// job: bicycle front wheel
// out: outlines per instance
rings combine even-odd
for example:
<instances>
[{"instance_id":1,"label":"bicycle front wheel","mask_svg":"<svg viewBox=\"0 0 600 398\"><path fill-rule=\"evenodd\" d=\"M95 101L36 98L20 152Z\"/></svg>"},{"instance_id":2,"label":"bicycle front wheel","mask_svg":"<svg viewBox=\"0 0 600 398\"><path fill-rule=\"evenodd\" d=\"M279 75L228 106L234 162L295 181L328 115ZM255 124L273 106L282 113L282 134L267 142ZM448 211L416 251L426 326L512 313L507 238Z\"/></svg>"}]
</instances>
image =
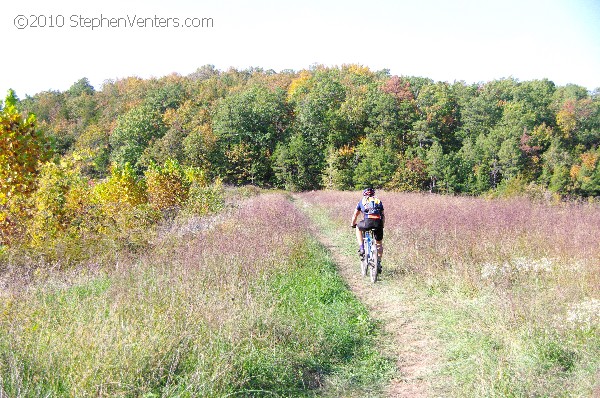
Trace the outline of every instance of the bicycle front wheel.
<instances>
[{"instance_id":1,"label":"bicycle front wheel","mask_svg":"<svg viewBox=\"0 0 600 398\"><path fill-rule=\"evenodd\" d=\"M376 282L378 278L377 265L377 248L375 243L374 240L369 249L370 249L369 255L370 269L370 277L372 282L374 283Z\"/></svg>"}]
</instances>

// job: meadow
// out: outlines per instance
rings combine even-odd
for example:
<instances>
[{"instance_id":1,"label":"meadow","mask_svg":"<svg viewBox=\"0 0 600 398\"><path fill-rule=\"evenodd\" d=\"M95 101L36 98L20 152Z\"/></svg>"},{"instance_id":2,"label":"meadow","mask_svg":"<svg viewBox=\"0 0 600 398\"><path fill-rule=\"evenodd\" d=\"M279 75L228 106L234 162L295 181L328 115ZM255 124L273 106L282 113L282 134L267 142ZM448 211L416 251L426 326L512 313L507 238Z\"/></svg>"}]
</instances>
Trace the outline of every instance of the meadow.
<instances>
[{"instance_id":1,"label":"meadow","mask_svg":"<svg viewBox=\"0 0 600 398\"><path fill-rule=\"evenodd\" d=\"M376 396L394 366L371 347L379 331L365 308L347 289L328 254L309 233L308 220L283 194L269 194L245 200L237 207L190 228L190 220L180 219L158 228L152 244L142 252L116 254L117 263L96 267L83 265L69 270L36 269L29 278L14 281L0 296L0 395L13 397L160 396L195 397L258 396ZM374 382L373 374L380 375L380 382Z\"/></svg>"},{"instance_id":2,"label":"meadow","mask_svg":"<svg viewBox=\"0 0 600 398\"><path fill-rule=\"evenodd\" d=\"M565 203L552 205L523 199L491 200L479 198L400 193L379 192L386 210L382 286L401 289L417 308L419 318L425 322L441 346L441 364L431 371L429 378L439 396L473 397L589 397L600 381L600 209L597 204ZM356 249L349 226L351 214L359 199L358 193L317 191L298 195L318 216L320 227L328 232L347 253L355 255Z\"/></svg>"},{"instance_id":3,"label":"meadow","mask_svg":"<svg viewBox=\"0 0 600 398\"><path fill-rule=\"evenodd\" d=\"M228 197L239 195L217 213L199 217L182 214L151 227L137 227L137 245L124 245L97 263L93 259L68 268L40 262L21 269L5 265L0 274L0 395L15 397L111 396L169 397L264 397L378 397L386 395L386 383L402 374L383 346L391 341L341 277L331 254L316 238L315 227L329 235L340 251L356 257L356 246L349 220L359 198L356 192L318 191L296 194L230 191ZM400 290L415 309L414 315L435 339L440 356L425 377L435 397L589 397L600 382L600 208L594 203L539 203L524 199L491 199L418 194L379 192L386 209L384 272L375 289Z\"/></svg>"}]
</instances>

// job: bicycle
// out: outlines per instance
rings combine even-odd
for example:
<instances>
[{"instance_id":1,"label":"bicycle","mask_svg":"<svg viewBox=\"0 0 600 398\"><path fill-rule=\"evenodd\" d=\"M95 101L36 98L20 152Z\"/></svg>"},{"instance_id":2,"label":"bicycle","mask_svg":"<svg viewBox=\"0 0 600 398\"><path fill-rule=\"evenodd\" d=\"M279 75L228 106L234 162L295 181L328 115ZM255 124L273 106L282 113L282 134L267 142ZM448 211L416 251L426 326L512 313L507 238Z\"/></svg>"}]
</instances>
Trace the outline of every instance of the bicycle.
<instances>
[{"instance_id":1,"label":"bicycle","mask_svg":"<svg viewBox=\"0 0 600 398\"><path fill-rule=\"evenodd\" d=\"M373 230L367 230L363 232L363 239L365 252L361 258L361 273L364 278L368 272L371 280L374 284L378 278L377 255L377 251L376 242Z\"/></svg>"}]
</instances>

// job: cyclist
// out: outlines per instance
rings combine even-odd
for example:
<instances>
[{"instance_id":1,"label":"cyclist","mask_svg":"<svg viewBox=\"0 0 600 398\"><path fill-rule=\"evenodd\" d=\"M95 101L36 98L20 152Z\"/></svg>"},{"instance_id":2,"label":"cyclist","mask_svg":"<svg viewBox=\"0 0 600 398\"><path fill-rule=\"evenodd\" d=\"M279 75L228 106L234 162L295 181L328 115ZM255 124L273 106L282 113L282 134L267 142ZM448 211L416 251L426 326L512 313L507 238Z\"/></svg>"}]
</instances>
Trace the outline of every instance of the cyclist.
<instances>
[{"instance_id":1,"label":"cyclist","mask_svg":"<svg viewBox=\"0 0 600 398\"><path fill-rule=\"evenodd\" d=\"M377 252L377 267L378 273L381 273L381 260L383 252L383 230L385 217L383 204L375 195L375 190L372 188L368 188L363 191L363 198L359 201L352 217L351 226L356 229L357 242L359 245L359 254L362 258L365 252L364 248L363 231L373 229L376 242ZM358 215L363 212L363 219L357 224Z\"/></svg>"}]
</instances>

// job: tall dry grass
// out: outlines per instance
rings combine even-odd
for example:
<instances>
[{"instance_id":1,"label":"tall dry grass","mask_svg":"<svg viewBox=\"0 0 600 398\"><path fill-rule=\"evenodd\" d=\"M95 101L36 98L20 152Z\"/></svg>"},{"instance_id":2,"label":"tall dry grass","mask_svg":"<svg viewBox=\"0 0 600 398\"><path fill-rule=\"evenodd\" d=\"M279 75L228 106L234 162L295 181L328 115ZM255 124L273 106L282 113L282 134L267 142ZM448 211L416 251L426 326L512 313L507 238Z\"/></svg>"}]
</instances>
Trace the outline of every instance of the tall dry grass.
<instances>
[{"instance_id":1,"label":"tall dry grass","mask_svg":"<svg viewBox=\"0 0 600 398\"><path fill-rule=\"evenodd\" d=\"M308 235L306 218L282 195L267 195L248 200L236 211L199 233L161 239L142 257L123 258L113 269L52 274L30 280L0 297L0 386L8 396L188 396L219 397L231 395L258 396L304 396L326 384L326 378L347 363L360 364L364 355L367 366L386 368L385 362L366 349L373 328L364 309L346 290L323 251Z\"/></svg>"},{"instance_id":2,"label":"tall dry grass","mask_svg":"<svg viewBox=\"0 0 600 398\"><path fill-rule=\"evenodd\" d=\"M445 344L447 356L443 374L449 375L450 385L440 386L441 390L459 396L588 396L599 381L597 372L600 365L600 209L599 205L566 203L558 205L535 203L524 199L490 200L479 198L381 192L378 196L382 199L386 213L384 267L383 279L408 289ZM348 252L356 251L349 225L352 212L360 197L360 193L344 192L311 192L301 195L304 200L325 212L348 243Z\"/></svg>"}]
</instances>

